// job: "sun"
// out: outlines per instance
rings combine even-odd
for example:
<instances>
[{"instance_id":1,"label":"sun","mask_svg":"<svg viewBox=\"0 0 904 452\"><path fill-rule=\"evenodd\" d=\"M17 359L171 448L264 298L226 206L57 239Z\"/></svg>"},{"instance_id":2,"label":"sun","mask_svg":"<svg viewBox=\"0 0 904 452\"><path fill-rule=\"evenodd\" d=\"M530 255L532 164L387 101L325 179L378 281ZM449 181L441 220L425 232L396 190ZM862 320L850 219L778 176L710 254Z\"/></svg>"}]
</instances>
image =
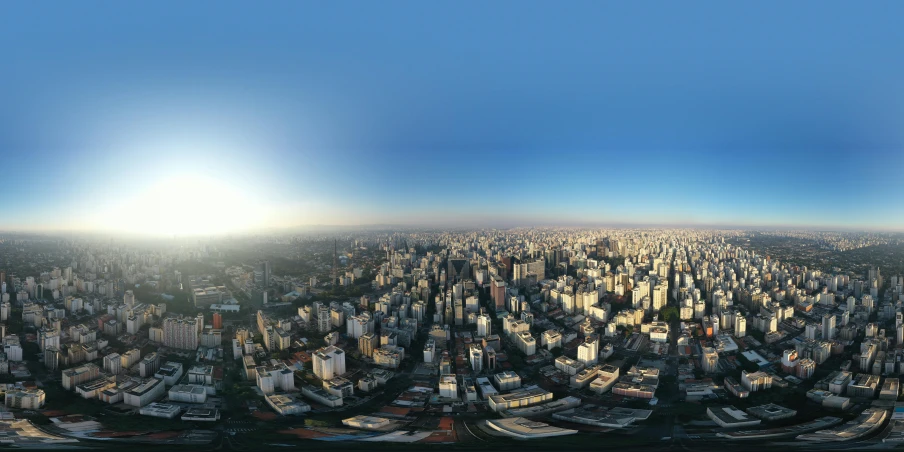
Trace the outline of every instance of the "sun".
<instances>
[{"instance_id":1,"label":"sun","mask_svg":"<svg viewBox=\"0 0 904 452\"><path fill-rule=\"evenodd\" d=\"M138 193L123 200L103 216L107 227L125 233L145 234L165 236L176 235L188 236L201 235L218 235L265 226L267 221L264 199L238 187L227 179L213 177L209 175L186 173L165 178Z\"/></svg>"}]
</instances>

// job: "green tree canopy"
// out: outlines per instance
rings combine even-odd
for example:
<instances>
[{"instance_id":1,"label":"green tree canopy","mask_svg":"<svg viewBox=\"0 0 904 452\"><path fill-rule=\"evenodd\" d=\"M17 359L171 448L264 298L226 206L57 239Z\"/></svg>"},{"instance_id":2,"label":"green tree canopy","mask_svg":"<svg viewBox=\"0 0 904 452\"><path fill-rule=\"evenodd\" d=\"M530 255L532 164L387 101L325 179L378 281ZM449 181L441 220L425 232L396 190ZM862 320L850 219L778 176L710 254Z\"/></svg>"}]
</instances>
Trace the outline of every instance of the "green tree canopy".
<instances>
[{"instance_id":1,"label":"green tree canopy","mask_svg":"<svg viewBox=\"0 0 904 452\"><path fill-rule=\"evenodd\" d=\"M675 307L666 307L660 311L659 316L661 320L668 322L678 319L679 315L678 309Z\"/></svg>"}]
</instances>

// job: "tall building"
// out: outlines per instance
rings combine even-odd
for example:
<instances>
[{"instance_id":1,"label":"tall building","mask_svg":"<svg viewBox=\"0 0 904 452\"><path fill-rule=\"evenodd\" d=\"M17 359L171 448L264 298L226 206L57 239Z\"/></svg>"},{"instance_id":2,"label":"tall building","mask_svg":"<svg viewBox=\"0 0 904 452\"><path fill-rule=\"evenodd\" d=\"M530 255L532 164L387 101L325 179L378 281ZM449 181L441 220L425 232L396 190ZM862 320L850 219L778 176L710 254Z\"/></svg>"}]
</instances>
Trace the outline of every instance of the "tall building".
<instances>
[{"instance_id":1,"label":"tall building","mask_svg":"<svg viewBox=\"0 0 904 452\"><path fill-rule=\"evenodd\" d=\"M477 316L477 337L486 337L492 334L491 321L489 315L485 314Z\"/></svg>"},{"instance_id":2,"label":"tall building","mask_svg":"<svg viewBox=\"0 0 904 452\"><path fill-rule=\"evenodd\" d=\"M270 286L271 268L270 262L265 260L261 262L261 268L263 281L263 287L266 288Z\"/></svg>"},{"instance_id":3,"label":"tall building","mask_svg":"<svg viewBox=\"0 0 904 452\"><path fill-rule=\"evenodd\" d=\"M746 337L746 319L742 313L739 311L735 313L734 328L734 332L736 337Z\"/></svg>"},{"instance_id":4,"label":"tall building","mask_svg":"<svg viewBox=\"0 0 904 452\"><path fill-rule=\"evenodd\" d=\"M106 372L110 373L115 375L120 373L122 369L122 363L121 356L117 353L114 352L104 357L103 365Z\"/></svg>"},{"instance_id":5,"label":"tall building","mask_svg":"<svg viewBox=\"0 0 904 452\"><path fill-rule=\"evenodd\" d=\"M528 283L532 274L536 281L544 280L546 276L545 271L545 259L543 257L529 262L513 264L513 282L517 285L524 285Z\"/></svg>"},{"instance_id":6,"label":"tall building","mask_svg":"<svg viewBox=\"0 0 904 452\"><path fill-rule=\"evenodd\" d=\"M483 352L481 348L475 344L471 344L469 356L471 365L473 371L478 373L483 370Z\"/></svg>"},{"instance_id":7,"label":"tall building","mask_svg":"<svg viewBox=\"0 0 904 452\"><path fill-rule=\"evenodd\" d=\"M828 340L833 339L835 335L835 326L836 320L833 314L828 313L823 316L822 323L822 340Z\"/></svg>"},{"instance_id":8,"label":"tall building","mask_svg":"<svg viewBox=\"0 0 904 452\"><path fill-rule=\"evenodd\" d=\"M333 264L331 269L331 273L332 285L335 289L338 283L338 248L337 241L338 240L334 239L334 249Z\"/></svg>"},{"instance_id":9,"label":"tall building","mask_svg":"<svg viewBox=\"0 0 904 452\"><path fill-rule=\"evenodd\" d=\"M60 353L59 348L55 347L49 347L44 350L44 363L47 370L54 371L58 369L59 365Z\"/></svg>"},{"instance_id":10,"label":"tall building","mask_svg":"<svg viewBox=\"0 0 904 452\"><path fill-rule=\"evenodd\" d=\"M498 276L494 276L493 280L491 284L491 298L497 310L503 308L505 302L506 296L506 285L503 279Z\"/></svg>"},{"instance_id":11,"label":"tall building","mask_svg":"<svg viewBox=\"0 0 904 452\"><path fill-rule=\"evenodd\" d=\"M718 372L719 355L714 348L710 347L704 347L703 350L702 363L703 371L706 373L714 373Z\"/></svg>"},{"instance_id":12,"label":"tall building","mask_svg":"<svg viewBox=\"0 0 904 452\"><path fill-rule=\"evenodd\" d=\"M135 302L135 296L133 291L132 290L128 290L124 292L123 300L124 304L130 309L134 306Z\"/></svg>"},{"instance_id":13,"label":"tall building","mask_svg":"<svg viewBox=\"0 0 904 452\"><path fill-rule=\"evenodd\" d=\"M322 380L329 380L346 372L345 367L345 352L341 349L335 346L329 346L319 349L313 353L313 370L316 376Z\"/></svg>"},{"instance_id":14,"label":"tall building","mask_svg":"<svg viewBox=\"0 0 904 452\"><path fill-rule=\"evenodd\" d=\"M598 350L599 343L597 338L592 337L584 341L578 348L578 360L586 366L589 366L597 363L599 355L599 348Z\"/></svg>"},{"instance_id":15,"label":"tall building","mask_svg":"<svg viewBox=\"0 0 904 452\"><path fill-rule=\"evenodd\" d=\"M194 350L198 348L199 342L199 333L196 319L180 318L168 318L163 321L163 328L164 338L163 342L165 346L178 349L189 350Z\"/></svg>"},{"instance_id":16,"label":"tall building","mask_svg":"<svg viewBox=\"0 0 904 452\"><path fill-rule=\"evenodd\" d=\"M450 258L448 262L447 279L450 283L459 281L470 278L470 263L468 259L462 258Z\"/></svg>"},{"instance_id":17,"label":"tall building","mask_svg":"<svg viewBox=\"0 0 904 452\"><path fill-rule=\"evenodd\" d=\"M374 350L377 345L378 341L378 337L373 333L365 333L358 338L358 347L361 354L368 357L372 357Z\"/></svg>"},{"instance_id":18,"label":"tall building","mask_svg":"<svg viewBox=\"0 0 904 452\"><path fill-rule=\"evenodd\" d=\"M667 296L668 288L667 281L663 280L661 284L655 286L652 291L652 308L654 313L658 312L667 305Z\"/></svg>"},{"instance_id":19,"label":"tall building","mask_svg":"<svg viewBox=\"0 0 904 452\"><path fill-rule=\"evenodd\" d=\"M316 319L317 330L320 332L326 332L331 330L332 326L331 311L329 305L319 305L315 303L315 309L313 313L316 315Z\"/></svg>"},{"instance_id":20,"label":"tall building","mask_svg":"<svg viewBox=\"0 0 904 452\"><path fill-rule=\"evenodd\" d=\"M146 356L140 361L139 366L139 373L141 377L150 377L154 375L159 370L160 364L160 356L156 352L152 352Z\"/></svg>"}]
</instances>

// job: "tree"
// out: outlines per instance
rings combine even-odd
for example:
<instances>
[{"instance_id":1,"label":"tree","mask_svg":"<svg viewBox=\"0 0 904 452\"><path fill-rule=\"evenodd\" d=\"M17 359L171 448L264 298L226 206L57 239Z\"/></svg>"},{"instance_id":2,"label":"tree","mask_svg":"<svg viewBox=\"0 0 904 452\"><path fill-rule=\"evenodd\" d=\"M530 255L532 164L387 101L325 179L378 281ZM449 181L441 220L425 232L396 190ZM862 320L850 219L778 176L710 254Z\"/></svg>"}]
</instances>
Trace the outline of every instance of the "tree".
<instances>
[{"instance_id":1,"label":"tree","mask_svg":"<svg viewBox=\"0 0 904 452\"><path fill-rule=\"evenodd\" d=\"M678 319L679 313L677 307L666 307L660 311L659 315L661 320L668 322Z\"/></svg>"}]
</instances>

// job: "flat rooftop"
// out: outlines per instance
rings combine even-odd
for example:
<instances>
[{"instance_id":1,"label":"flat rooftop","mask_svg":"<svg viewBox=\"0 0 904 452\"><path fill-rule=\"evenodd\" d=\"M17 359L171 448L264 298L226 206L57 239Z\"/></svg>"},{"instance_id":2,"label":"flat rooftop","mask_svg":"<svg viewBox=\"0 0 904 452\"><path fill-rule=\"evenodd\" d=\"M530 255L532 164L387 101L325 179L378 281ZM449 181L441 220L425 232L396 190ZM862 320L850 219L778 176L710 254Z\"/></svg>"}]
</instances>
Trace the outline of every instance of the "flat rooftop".
<instances>
[{"instance_id":1,"label":"flat rooftop","mask_svg":"<svg viewBox=\"0 0 904 452\"><path fill-rule=\"evenodd\" d=\"M716 406L708 408L708 411L721 422L727 425L734 424L744 424L752 422L760 422L759 420L752 417L745 412L733 406Z\"/></svg>"},{"instance_id":2,"label":"flat rooftop","mask_svg":"<svg viewBox=\"0 0 904 452\"><path fill-rule=\"evenodd\" d=\"M528 439L570 435L579 432L576 430L557 428L541 422L532 421L519 417L513 418L493 420L487 420L486 422L489 427L503 435L519 439Z\"/></svg>"},{"instance_id":3,"label":"flat rooftop","mask_svg":"<svg viewBox=\"0 0 904 452\"><path fill-rule=\"evenodd\" d=\"M770 403L768 404L751 407L746 410L747 413L761 419L778 419L796 416L796 411L791 409Z\"/></svg>"}]
</instances>

